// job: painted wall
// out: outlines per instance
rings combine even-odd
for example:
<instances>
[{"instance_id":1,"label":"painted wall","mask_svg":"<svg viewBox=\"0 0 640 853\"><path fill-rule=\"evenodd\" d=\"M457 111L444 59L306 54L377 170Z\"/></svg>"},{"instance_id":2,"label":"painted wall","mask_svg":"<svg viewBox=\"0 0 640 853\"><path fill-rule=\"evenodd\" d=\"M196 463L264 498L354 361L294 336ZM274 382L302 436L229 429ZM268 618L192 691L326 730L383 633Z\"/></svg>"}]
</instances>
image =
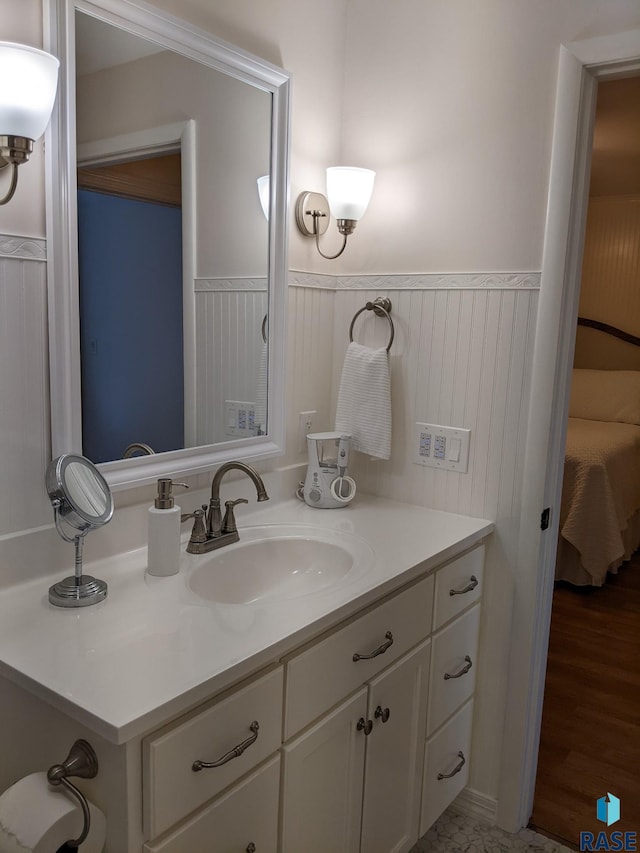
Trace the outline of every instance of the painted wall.
<instances>
[{"instance_id":1,"label":"painted wall","mask_svg":"<svg viewBox=\"0 0 640 853\"><path fill-rule=\"evenodd\" d=\"M541 265L559 44L640 26L640 9L636 2L595 0L531 3L526 0L445 1L399 0L350 0L341 160L375 169L378 174L372 202L341 261L340 272L349 275L369 273L379 288L386 284L383 273L406 274L413 293L397 298L402 335L395 355L394 423L400 431L390 463L361 462L363 484L389 496L494 519L498 527L489 554L479 678L481 686L470 784L491 802L498 789L510 625L510 605L515 575L520 508L520 464L523 456L536 295L523 289L497 292L492 286L459 290L455 276L443 278L441 291L415 290L416 273L538 271ZM473 457L468 475L445 474L411 465L411 428L416 419L471 428ZM336 307L336 354L353 306L339 292Z\"/></svg>"},{"instance_id":2,"label":"painted wall","mask_svg":"<svg viewBox=\"0 0 640 853\"><path fill-rule=\"evenodd\" d=\"M579 310L581 315L615 326L635 335L640 335L640 291L638 284L640 265L640 196L625 196L621 197L594 197L589 200Z\"/></svg>"},{"instance_id":3,"label":"painted wall","mask_svg":"<svg viewBox=\"0 0 640 853\"><path fill-rule=\"evenodd\" d=\"M579 316L604 322L637 336L640 336L640 293L638 287L638 276L640 268L640 196L598 196L589 198L579 306ZM574 366L580 368L615 369L638 369L640 357L635 346L589 328L577 326Z\"/></svg>"},{"instance_id":4,"label":"painted wall","mask_svg":"<svg viewBox=\"0 0 640 853\"><path fill-rule=\"evenodd\" d=\"M79 144L190 120L195 121L196 217L196 271L200 277L266 277L268 264L268 229L258 199L256 179L269 172L271 110L270 94L168 51L163 52L81 77L77 85L77 138Z\"/></svg>"},{"instance_id":5,"label":"painted wall","mask_svg":"<svg viewBox=\"0 0 640 853\"><path fill-rule=\"evenodd\" d=\"M323 261L292 227L290 263L291 269L342 277L328 289L292 287L290 295L289 385L286 463L300 458L295 451L298 411L315 408L330 424L348 323L355 309L372 293L391 288L400 335L392 357L395 433L393 456L389 463L358 463L361 484L385 495L496 519L498 530L489 555L479 710L472 783L489 802L497 795L510 607L519 519L520 466L528 401L528 381L537 286L519 288L516 278L477 277L480 272L536 271L540 269L559 43L640 26L638 0L429 0L334 0L321 4L300 0L236 0L156 0L157 6L178 14L293 71L292 200L302 189L322 189L324 166L340 161L376 168L378 177L371 206L340 262ZM438 475L410 465L410 424L418 418L472 427L476 443L469 475ZM50 521L45 501L27 500L46 458L46 419L28 450L19 432L29 413L19 417L12 441L38 463L5 479L0 496L17 501L0 520L6 533ZM0 364L10 360L20 382L11 377L9 405L28 399L41 419L47 418L43 305L29 319L28 331L40 349L31 373L15 358L13 333L0 341ZM42 234L42 185L36 180L9 209L0 210L0 233ZM31 0L0 0L3 36L40 43L39 4ZM412 274L461 272L473 274L463 287L454 275L445 275L437 286ZM11 259L11 281L22 281L23 261ZM12 450L3 431L0 450L2 464ZM406 274L404 283L388 279L388 274ZM30 396L21 393L29 382Z\"/></svg>"}]
</instances>

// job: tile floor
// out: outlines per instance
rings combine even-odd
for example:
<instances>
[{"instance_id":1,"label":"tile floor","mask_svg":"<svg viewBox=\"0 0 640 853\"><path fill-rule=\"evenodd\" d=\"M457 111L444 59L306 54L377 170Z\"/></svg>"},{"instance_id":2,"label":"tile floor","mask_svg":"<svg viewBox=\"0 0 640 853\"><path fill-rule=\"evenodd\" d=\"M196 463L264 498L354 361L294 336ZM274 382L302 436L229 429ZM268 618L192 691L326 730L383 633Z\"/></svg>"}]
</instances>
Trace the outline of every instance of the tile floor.
<instances>
[{"instance_id":1,"label":"tile floor","mask_svg":"<svg viewBox=\"0 0 640 853\"><path fill-rule=\"evenodd\" d=\"M512 835L494 826L485 823L476 817L470 817L462 814L453 808L449 808L424 836L419 840L409 853L571 853L570 849L529 829L523 829L517 835Z\"/></svg>"}]
</instances>

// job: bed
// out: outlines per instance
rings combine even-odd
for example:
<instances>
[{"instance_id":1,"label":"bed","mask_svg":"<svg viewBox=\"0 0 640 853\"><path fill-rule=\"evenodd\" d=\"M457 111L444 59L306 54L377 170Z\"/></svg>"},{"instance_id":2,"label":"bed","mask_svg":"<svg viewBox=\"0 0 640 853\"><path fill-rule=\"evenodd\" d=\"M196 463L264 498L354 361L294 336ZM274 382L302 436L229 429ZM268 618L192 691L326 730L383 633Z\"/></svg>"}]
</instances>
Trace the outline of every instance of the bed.
<instances>
[{"instance_id":1,"label":"bed","mask_svg":"<svg viewBox=\"0 0 640 853\"><path fill-rule=\"evenodd\" d=\"M575 369L573 375L566 448L555 579L578 585L602 586L609 572L615 572L640 545L640 370L611 370Z\"/></svg>"}]
</instances>

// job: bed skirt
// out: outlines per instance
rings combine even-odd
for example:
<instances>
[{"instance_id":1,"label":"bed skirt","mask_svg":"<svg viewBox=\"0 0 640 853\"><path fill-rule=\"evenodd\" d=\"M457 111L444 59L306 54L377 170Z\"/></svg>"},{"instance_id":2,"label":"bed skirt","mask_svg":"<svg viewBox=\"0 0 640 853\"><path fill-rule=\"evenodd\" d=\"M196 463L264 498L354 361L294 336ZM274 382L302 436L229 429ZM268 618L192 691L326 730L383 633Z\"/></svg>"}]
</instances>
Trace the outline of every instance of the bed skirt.
<instances>
[{"instance_id":1,"label":"bed skirt","mask_svg":"<svg viewBox=\"0 0 640 853\"><path fill-rule=\"evenodd\" d=\"M562 580L578 586L602 586L606 580L607 573L615 574L620 566L631 558L632 554L640 547L640 509L629 521L627 527L621 534L625 550L624 555L609 565L603 567L601 572L597 576L593 575L582 566L579 551L559 534L556 562L555 580Z\"/></svg>"}]
</instances>

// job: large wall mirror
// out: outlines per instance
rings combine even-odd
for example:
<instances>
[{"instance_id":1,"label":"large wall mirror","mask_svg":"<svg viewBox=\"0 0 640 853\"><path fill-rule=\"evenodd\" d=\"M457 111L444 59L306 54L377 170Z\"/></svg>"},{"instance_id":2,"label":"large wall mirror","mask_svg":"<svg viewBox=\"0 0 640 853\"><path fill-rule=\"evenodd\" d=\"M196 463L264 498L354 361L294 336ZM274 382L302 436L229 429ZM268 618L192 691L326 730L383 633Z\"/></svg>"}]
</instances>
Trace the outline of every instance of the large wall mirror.
<instances>
[{"instance_id":1,"label":"large wall mirror","mask_svg":"<svg viewBox=\"0 0 640 853\"><path fill-rule=\"evenodd\" d=\"M289 112L289 74L148 5L128 0L47 0L48 49L61 58L60 90L47 145L47 222L53 455L78 452L97 463L113 488L148 482L167 473L194 473L231 458L262 458L282 452Z\"/></svg>"}]
</instances>

